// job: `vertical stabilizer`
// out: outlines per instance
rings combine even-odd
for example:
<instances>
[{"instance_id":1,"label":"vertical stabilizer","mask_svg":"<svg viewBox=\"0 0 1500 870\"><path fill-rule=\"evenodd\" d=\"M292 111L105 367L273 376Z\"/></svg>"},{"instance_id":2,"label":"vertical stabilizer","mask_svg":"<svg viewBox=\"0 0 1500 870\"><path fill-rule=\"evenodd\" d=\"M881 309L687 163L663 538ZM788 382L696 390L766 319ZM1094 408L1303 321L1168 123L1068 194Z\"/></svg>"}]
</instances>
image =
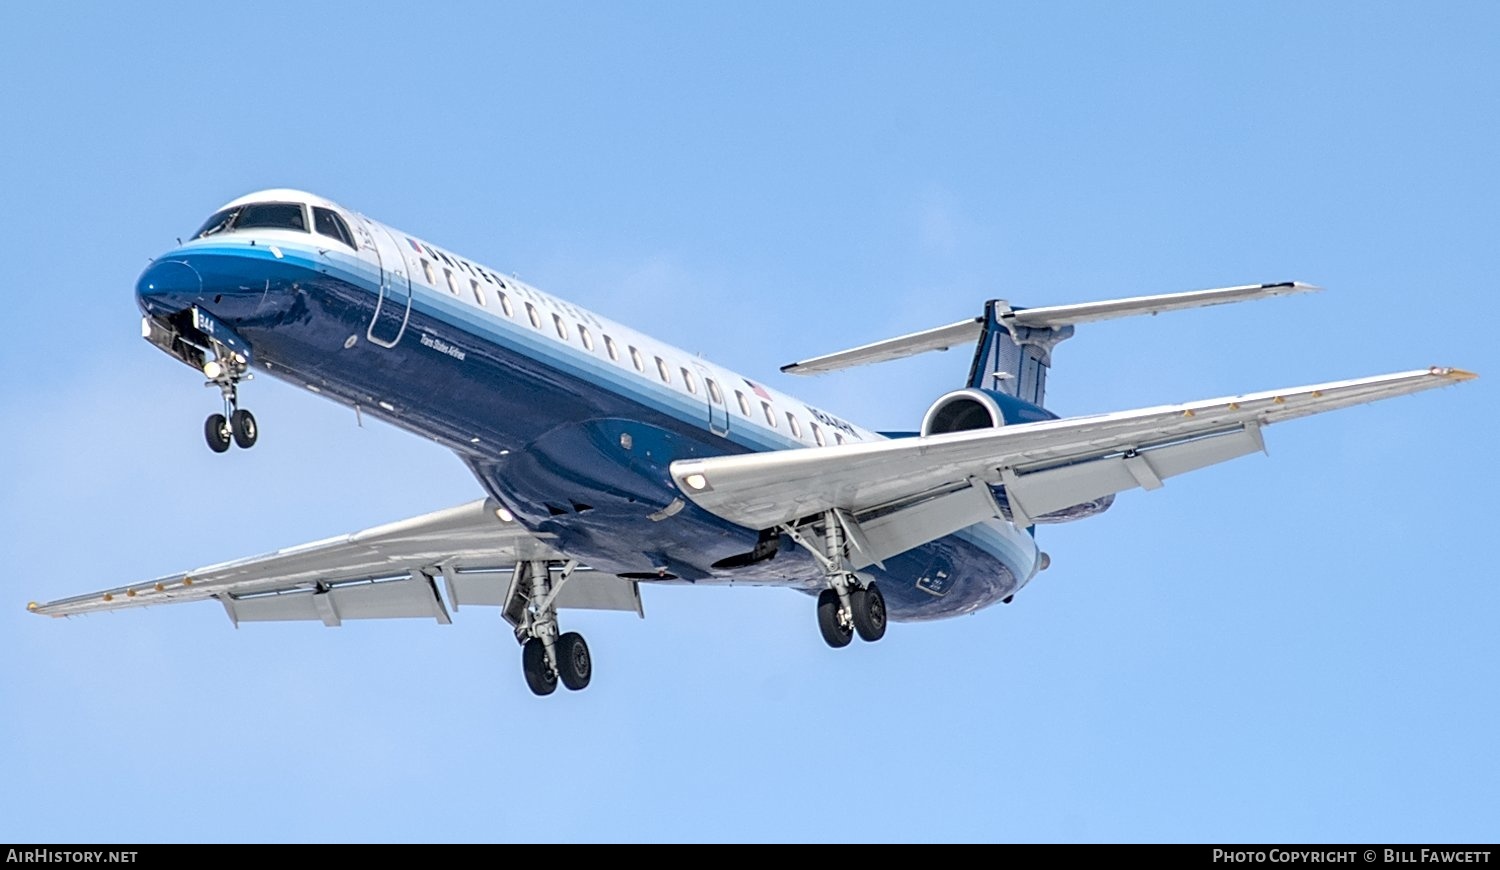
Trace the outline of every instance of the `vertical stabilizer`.
<instances>
[{"instance_id":1,"label":"vertical stabilizer","mask_svg":"<svg viewBox=\"0 0 1500 870\"><path fill-rule=\"evenodd\" d=\"M1058 343L1072 336L1075 330L1072 325L1030 327L1017 322L1016 313L1005 300L991 300L986 303L980 335L968 380L968 387L997 391L1041 407L1044 403L1047 372L1051 363L1051 350Z\"/></svg>"}]
</instances>

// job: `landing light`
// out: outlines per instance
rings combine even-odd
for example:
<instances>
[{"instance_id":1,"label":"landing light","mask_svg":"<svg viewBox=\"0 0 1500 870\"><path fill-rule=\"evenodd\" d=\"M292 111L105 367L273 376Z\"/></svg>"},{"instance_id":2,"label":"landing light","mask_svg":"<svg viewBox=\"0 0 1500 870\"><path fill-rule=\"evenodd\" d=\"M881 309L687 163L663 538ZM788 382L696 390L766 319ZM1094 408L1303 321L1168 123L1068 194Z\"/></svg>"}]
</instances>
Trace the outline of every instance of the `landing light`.
<instances>
[{"instance_id":1,"label":"landing light","mask_svg":"<svg viewBox=\"0 0 1500 870\"><path fill-rule=\"evenodd\" d=\"M516 521L513 513L503 506L495 509L495 514L499 520L506 523L510 523Z\"/></svg>"},{"instance_id":2,"label":"landing light","mask_svg":"<svg viewBox=\"0 0 1500 870\"><path fill-rule=\"evenodd\" d=\"M688 475L684 479L684 483L693 490L700 491L706 488L708 484L705 476L700 473L693 473Z\"/></svg>"},{"instance_id":3,"label":"landing light","mask_svg":"<svg viewBox=\"0 0 1500 870\"><path fill-rule=\"evenodd\" d=\"M217 360L208 360L203 367L203 372L208 379L213 380L218 379L223 373L223 367Z\"/></svg>"}]
</instances>

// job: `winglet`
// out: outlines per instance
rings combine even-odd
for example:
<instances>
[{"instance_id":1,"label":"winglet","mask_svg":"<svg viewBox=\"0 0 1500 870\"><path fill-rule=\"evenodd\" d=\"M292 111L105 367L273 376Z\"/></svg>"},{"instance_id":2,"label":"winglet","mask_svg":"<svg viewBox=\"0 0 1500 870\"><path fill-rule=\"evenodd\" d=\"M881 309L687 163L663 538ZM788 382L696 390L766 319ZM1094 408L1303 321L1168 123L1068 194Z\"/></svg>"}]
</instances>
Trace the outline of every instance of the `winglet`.
<instances>
[{"instance_id":1,"label":"winglet","mask_svg":"<svg viewBox=\"0 0 1500 870\"><path fill-rule=\"evenodd\" d=\"M1443 376L1455 381L1466 381L1476 379L1478 374L1470 371L1448 367L1437 367L1435 366L1430 369L1433 374Z\"/></svg>"},{"instance_id":2,"label":"winglet","mask_svg":"<svg viewBox=\"0 0 1500 870\"><path fill-rule=\"evenodd\" d=\"M28 612L36 612L39 606L37 602L33 601L28 603L27 608Z\"/></svg>"}]
</instances>

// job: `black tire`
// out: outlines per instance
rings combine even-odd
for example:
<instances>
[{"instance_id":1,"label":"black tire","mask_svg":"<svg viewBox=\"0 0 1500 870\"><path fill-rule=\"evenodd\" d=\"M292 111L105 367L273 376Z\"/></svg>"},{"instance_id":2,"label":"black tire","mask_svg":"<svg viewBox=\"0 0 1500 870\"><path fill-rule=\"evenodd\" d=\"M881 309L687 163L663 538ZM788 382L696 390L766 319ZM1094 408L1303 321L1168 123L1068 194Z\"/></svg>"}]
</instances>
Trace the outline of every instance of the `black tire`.
<instances>
[{"instance_id":1,"label":"black tire","mask_svg":"<svg viewBox=\"0 0 1500 870\"><path fill-rule=\"evenodd\" d=\"M258 437L258 429L255 418L248 410L238 409L233 412L230 418L230 426L235 443L242 449L248 449L254 446Z\"/></svg>"},{"instance_id":2,"label":"black tire","mask_svg":"<svg viewBox=\"0 0 1500 870\"><path fill-rule=\"evenodd\" d=\"M549 695L556 690L558 678L546 661L545 648L541 640L537 638L531 638L523 645L522 656L523 672L528 686L535 695L542 696Z\"/></svg>"},{"instance_id":3,"label":"black tire","mask_svg":"<svg viewBox=\"0 0 1500 870\"><path fill-rule=\"evenodd\" d=\"M867 587L855 590L851 595L854 628L865 642L876 642L884 636L887 625L887 613L883 595L875 583L871 582Z\"/></svg>"},{"instance_id":4,"label":"black tire","mask_svg":"<svg viewBox=\"0 0 1500 870\"><path fill-rule=\"evenodd\" d=\"M852 639L854 629L841 623L839 616L841 605L838 594L832 589L824 589L818 597L817 610L818 625L823 638L830 647L841 648L848 645Z\"/></svg>"},{"instance_id":5,"label":"black tire","mask_svg":"<svg viewBox=\"0 0 1500 870\"><path fill-rule=\"evenodd\" d=\"M217 453L225 453L231 446L231 435L230 428L224 415L216 413L209 416L205 422L205 438L211 450Z\"/></svg>"},{"instance_id":6,"label":"black tire","mask_svg":"<svg viewBox=\"0 0 1500 870\"><path fill-rule=\"evenodd\" d=\"M556 648L558 659L559 677L567 689L576 691L586 688L590 683L592 672L592 665L590 652L582 635L576 632L563 633L558 640Z\"/></svg>"}]
</instances>

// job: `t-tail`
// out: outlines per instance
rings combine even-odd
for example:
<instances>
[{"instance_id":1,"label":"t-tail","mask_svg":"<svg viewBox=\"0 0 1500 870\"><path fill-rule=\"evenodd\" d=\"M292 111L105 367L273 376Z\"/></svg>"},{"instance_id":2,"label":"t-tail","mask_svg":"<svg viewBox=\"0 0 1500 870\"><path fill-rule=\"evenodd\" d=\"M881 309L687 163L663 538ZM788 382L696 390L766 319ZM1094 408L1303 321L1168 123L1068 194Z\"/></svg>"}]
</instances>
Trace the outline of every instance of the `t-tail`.
<instances>
[{"instance_id":1,"label":"t-tail","mask_svg":"<svg viewBox=\"0 0 1500 870\"><path fill-rule=\"evenodd\" d=\"M793 363L782 367L783 372L794 374L816 374L919 354L975 342L976 348L966 387L989 391L1041 410L1045 403L1046 381L1054 346L1073 335L1075 326L1081 323L1237 302L1319 290L1316 286L1298 282L1278 282L1035 308L1014 308L1005 300L988 301L983 316Z\"/></svg>"}]
</instances>

